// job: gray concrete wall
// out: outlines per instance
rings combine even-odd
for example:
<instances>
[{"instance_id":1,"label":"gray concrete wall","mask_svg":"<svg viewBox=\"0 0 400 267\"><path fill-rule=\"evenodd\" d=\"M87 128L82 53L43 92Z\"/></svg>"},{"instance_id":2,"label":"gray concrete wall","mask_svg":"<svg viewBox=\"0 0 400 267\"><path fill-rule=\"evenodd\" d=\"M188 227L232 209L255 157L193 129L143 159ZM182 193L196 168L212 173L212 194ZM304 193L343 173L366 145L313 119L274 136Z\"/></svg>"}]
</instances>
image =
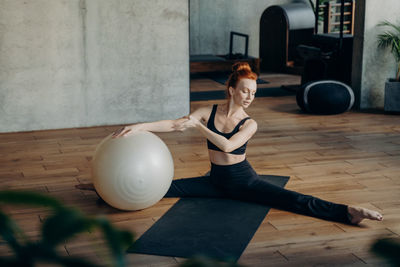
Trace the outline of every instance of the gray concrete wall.
<instances>
[{"instance_id":1,"label":"gray concrete wall","mask_svg":"<svg viewBox=\"0 0 400 267\"><path fill-rule=\"evenodd\" d=\"M179 117L189 112L189 67L188 4L187 0L121 0L117 1L101 0L0 0L0 132L7 132L119 124Z\"/></svg>"},{"instance_id":2,"label":"gray concrete wall","mask_svg":"<svg viewBox=\"0 0 400 267\"><path fill-rule=\"evenodd\" d=\"M259 57L259 25L261 16L265 9L272 5L290 3L300 1L286 0L194 0L190 0L190 54L227 54L229 51L229 40L231 30L249 35L249 56ZM242 46L239 44L237 53Z\"/></svg>"},{"instance_id":3,"label":"gray concrete wall","mask_svg":"<svg viewBox=\"0 0 400 267\"><path fill-rule=\"evenodd\" d=\"M353 63L352 83L356 96L358 107L362 109L375 108L382 109L384 104L384 89L385 81L389 78L394 78L396 71L396 64L394 59L389 50L377 49L377 35L385 30L376 26L380 21L387 20L396 23L400 26L400 20L399 16L400 4L400 0L387 0L383 1L369 0L358 0L356 7L356 15Z\"/></svg>"}]
</instances>

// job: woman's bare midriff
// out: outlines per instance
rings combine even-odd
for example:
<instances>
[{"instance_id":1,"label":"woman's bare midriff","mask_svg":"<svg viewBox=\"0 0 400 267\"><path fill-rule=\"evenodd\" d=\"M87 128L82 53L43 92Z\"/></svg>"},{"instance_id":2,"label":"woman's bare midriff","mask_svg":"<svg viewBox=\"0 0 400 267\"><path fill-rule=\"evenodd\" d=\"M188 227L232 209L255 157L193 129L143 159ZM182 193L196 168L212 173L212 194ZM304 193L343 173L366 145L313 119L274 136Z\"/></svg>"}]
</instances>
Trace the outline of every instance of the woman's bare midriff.
<instances>
[{"instance_id":1,"label":"woman's bare midriff","mask_svg":"<svg viewBox=\"0 0 400 267\"><path fill-rule=\"evenodd\" d=\"M213 164L220 165L232 165L243 161L244 159L245 161L246 156L245 154L239 155L231 154L219 151L211 150L209 148L209 156L210 160Z\"/></svg>"}]
</instances>

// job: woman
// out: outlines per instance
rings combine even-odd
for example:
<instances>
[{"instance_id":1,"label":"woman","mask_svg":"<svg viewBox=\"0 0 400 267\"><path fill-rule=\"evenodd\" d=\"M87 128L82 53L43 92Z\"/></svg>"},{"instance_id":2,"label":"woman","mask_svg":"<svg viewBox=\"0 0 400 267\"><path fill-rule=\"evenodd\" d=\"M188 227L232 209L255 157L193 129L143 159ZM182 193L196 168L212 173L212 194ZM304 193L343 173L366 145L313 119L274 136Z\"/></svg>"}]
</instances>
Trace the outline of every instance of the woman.
<instances>
[{"instance_id":1,"label":"woman","mask_svg":"<svg viewBox=\"0 0 400 267\"><path fill-rule=\"evenodd\" d=\"M363 208L338 204L319 199L309 195L305 195L276 186L260 179L247 161L245 152L247 143L257 130L257 123L246 114L245 109L251 104L254 99L257 87L256 81L257 76L247 63L236 63L233 67L233 72L229 78L227 86L227 104L201 108L195 111L187 117L179 119L137 124L125 127L114 133L113 137L117 138L129 135L137 131L165 132L178 131L183 131L190 128L195 128L206 138L211 166L210 176L186 179L174 180L168 192L166 197L225 197L267 205L271 207L328 220L351 224L359 224L363 219L382 220L382 215L377 212Z\"/></svg>"}]
</instances>

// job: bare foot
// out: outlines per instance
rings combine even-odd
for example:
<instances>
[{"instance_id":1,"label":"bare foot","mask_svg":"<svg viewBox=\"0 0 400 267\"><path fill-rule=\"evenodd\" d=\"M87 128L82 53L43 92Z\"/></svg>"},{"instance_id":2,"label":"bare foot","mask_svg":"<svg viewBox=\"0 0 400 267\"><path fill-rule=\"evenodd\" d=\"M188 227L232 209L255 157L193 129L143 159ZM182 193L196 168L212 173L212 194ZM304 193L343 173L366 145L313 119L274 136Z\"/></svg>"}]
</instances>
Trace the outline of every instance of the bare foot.
<instances>
[{"instance_id":1,"label":"bare foot","mask_svg":"<svg viewBox=\"0 0 400 267\"><path fill-rule=\"evenodd\" d=\"M381 221L383 220L383 216L378 212L373 210L370 210L365 208L350 206L348 206L348 215L351 223L354 224L359 224L362 220L367 219Z\"/></svg>"},{"instance_id":2,"label":"bare foot","mask_svg":"<svg viewBox=\"0 0 400 267\"><path fill-rule=\"evenodd\" d=\"M93 183L89 183L85 184L81 184L75 185L76 188L82 190L96 191L94 186Z\"/></svg>"}]
</instances>

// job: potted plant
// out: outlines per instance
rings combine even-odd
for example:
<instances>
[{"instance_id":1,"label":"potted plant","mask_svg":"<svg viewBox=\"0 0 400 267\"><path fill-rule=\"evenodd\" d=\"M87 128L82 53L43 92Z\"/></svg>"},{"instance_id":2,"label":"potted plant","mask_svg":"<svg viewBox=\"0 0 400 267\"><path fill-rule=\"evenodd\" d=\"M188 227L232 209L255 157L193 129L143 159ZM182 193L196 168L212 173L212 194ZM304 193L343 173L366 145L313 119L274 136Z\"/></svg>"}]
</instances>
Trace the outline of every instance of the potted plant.
<instances>
[{"instance_id":1,"label":"potted plant","mask_svg":"<svg viewBox=\"0 0 400 267\"><path fill-rule=\"evenodd\" d=\"M388 21L384 21L378 24L379 27L384 27L388 28L385 32L378 35L378 47L383 48L390 47L393 55L397 64L397 69L396 78L391 78L386 81L385 86L385 97L384 110L390 112L400 112L400 25L396 25Z\"/></svg>"}]
</instances>

